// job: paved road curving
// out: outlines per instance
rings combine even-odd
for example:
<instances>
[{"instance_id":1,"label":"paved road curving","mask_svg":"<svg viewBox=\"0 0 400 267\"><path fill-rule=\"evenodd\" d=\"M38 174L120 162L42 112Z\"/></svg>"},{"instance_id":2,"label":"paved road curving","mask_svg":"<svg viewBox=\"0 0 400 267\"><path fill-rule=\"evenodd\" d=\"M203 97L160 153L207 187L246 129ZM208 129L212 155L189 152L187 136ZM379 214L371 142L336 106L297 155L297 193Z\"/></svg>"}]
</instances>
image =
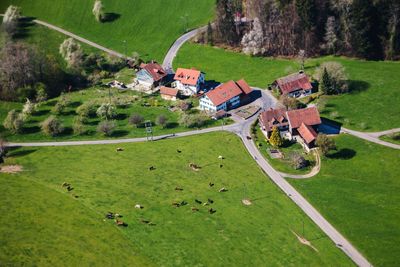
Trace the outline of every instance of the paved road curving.
<instances>
[{"instance_id":1,"label":"paved road curving","mask_svg":"<svg viewBox=\"0 0 400 267\"><path fill-rule=\"evenodd\" d=\"M400 145L395 144L381 140L379 137L380 136L400 131L400 128L385 131L381 132L367 133L369 132L361 132L352 130L345 128L341 128L341 132L346 133L365 140L378 144L388 147L396 149L400 149Z\"/></svg>"}]
</instances>

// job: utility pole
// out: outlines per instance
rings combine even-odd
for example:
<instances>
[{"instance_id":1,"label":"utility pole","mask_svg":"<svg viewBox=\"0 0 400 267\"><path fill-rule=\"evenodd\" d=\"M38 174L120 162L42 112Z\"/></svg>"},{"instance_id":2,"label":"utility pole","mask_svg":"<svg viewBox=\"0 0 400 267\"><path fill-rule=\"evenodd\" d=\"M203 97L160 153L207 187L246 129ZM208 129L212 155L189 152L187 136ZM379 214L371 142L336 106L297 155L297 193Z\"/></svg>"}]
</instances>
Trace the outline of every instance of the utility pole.
<instances>
[{"instance_id":1,"label":"utility pole","mask_svg":"<svg viewBox=\"0 0 400 267\"><path fill-rule=\"evenodd\" d=\"M147 141L153 141L153 132L151 120L150 122L149 120L145 122L146 133L146 137Z\"/></svg>"}]
</instances>

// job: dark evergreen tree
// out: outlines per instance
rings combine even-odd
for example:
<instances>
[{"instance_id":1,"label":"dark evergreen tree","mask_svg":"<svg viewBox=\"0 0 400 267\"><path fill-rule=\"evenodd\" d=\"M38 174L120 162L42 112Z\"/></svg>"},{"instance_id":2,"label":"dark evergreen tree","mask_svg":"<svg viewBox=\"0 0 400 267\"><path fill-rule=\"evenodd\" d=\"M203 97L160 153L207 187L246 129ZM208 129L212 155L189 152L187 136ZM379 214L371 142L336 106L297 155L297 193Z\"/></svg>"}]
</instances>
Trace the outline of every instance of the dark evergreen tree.
<instances>
[{"instance_id":1,"label":"dark evergreen tree","mask_svg":"<svg viewBox=\"0 0 400 267\"><path fill-rule=\"evenodd\" d=\"M213 31L211 23L209 22L207 26L207 43L212 46L213 46L214 43L213 38Z\"/></svg>"},{"instance_id":2,"label":"dark evergreen tree","mask_svg":"<svg viewBox=\"0 0 400 267\"><path fill-rule=\"evenodd\" d=\"M351 26L352 40L351 40L353 49L357 56L369 59L375 60L383 58L383 49L380 37L381 32L379 31L380 27L380 23L378 10L375 7L372 0L354 0L352 5Z\"/></svg>"},{"instance_id":3,"label":"dark evergreen tree","mask_svg":"<svg viewBox=\"0 0 400 267\"><path fill-rule=\"evenodd\" d=\"M218 33L221 40L230 45L234 45L238 42L239 38L236 32L235 24L234 19L234 13L232 4L230 0L217 0L216 9L217 16L216 21Z\"/></svg>"},{"instance_id":4,"label":"dark evergreen tree","mask_svg":"<svg viewBox=\"0 0 400 267\"><path fill-rule=\"evenodd\" d=\"M332 86L332 82L328 72L326 68L325 67L323 72L322 79L320 82L320 90L325 94L331 94Z\"/></svg>"},{"instance_id":5,"label":"dark evergreen tree","mask_svg":"<svg viewBox=\"0 0 400 267\"><path fill-rule=\"evenodd\" d=\"M316 17L317 12L315 2L315 0L296 0L296 5L297 13L299 16L301 20L302 25L301 26L305 31L309 31L310 30L315 26L316 22Z\"/></svg>"}]
</instances>

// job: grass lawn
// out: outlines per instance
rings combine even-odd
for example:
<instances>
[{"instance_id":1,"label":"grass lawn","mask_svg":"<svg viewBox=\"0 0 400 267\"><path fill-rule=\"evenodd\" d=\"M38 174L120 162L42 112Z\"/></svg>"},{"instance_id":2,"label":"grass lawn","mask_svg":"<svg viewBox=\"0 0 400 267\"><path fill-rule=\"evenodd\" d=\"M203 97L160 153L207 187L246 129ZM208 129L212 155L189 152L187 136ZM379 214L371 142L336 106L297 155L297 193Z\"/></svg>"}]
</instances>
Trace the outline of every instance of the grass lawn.
<instances>
[{"instance_id":1,"label":"grass lawn","mask_svg":"<svg viewBox=\"0 0 400 267\"><path fill-rule=\"evenodd\" d=\"M400 218L400 210L399 206L400 198L399 190L400 186L399 174L400 170L400 151L371 143L348 135L340 135L336 140L338 152L332 153L330 157L323 159L320 173L311 179L303 180L289 180L319 211L367 257L374 266L398 266L400 262L400 230L399 226Z\"/></svg>"},{"instance_id":2,"label":"grass lawn","mask_svg":"<svg viewBox=\"0 0 400 267\"><path fill-rule=\"evenodd\" d=\"M310 154L306 154L302 146L298 143L287 143L278 149L285 156L280 159L275 159L270 157L267 150L273 148L267 141L265 137L260 128L257 125L256 138L255 142L261 153L268 162L278 171L290 174L305 174L311 171L312 166L315 164L315 158ZM291 166L291 162L290 158L292 153L297 153L302 155L305 159L310 161L310 166L305 168L296 170Z\"/></svg>"},{"instance_id":3,"label":"grass lawn","mask_svg":"<svg viewBox=\"0 0 400 267\"><path fill-rule=\"evenodd\" d=\"M365 131L379 131L394 128L400 125L399 85L400 79L398 75L400 71L400 62L378 62L358 60L336 57L324 57L308 60L306 64L306 73L313 73L315 69L322 61L337 61L344 65L348 74L351 84L352 92L344 95L329 97L327 106L321 115L330 118L334 115L334 119L343 123L345 127ZM186 43L180 51L174 63L174 67L196 67L206 73L206 79L215 80L222 82L232 79L245 78L253 86L265 88L277 78L296 71L300 65L294 60L252 57L212 47ZM334 110L338 113L330 115Z\"/></svg>"},{"instance_id":4,"label":"grass lawn","mask_svg":"<svg viewBox=\"0 0 400 267\"><path fill-rule=\"evenodd\" d=\"M236 136L222 132L184 138L145 143L122 145L124 151L116 152L117 145L109 145L48 148L22 148L11 151L6 163L23 165L24 171L17 174L0 174L0 198L2 215L0 219L0 262L18 263L64 265L67 260L70 266L79 261L80 265L105 265L112 260L112 264L129 265L143 261L158 266L245 266L262 266L267 262L271 266L348 266L353 264L257 167ZM104 214L109 211L117 212L123 215L122 219L129 225L125 228L118 228L111 220L103 221ZM304 236L312 242L319 252L301 244L290 230L303 234L304 221ZM208 198L214 200L213 204L206 206L195 204L195 199L205 202ZM64 182L72 183L73 190L69 193L60 186ZM170 204L175 201L187 201L187 205L175 208ZM254 200L251 206L245 206L240 202L244 197ZM188 167L190 161L202 167L198 172ZM141 223L141 219L149 220L156 225L152 226ZM218 158L221 154L225 157L222 169ZM138 203L145 207L141 210L133 208ZM207 212L210 207L217 211L213 215ZM227 188L228 192L218 193L221 187ZM199 207L199 212L192 212L190 207ZM155 171L149 171L148 166L155 166ZM175 191L178 185L184 191ZM215 187L209 187L209 182L213 182ZM177 148L183 153L176 153Z\"/></svg>"},{"instance_id":5,"label":"grass lawn","mask_svg":"<svg viewBox=\"0 0 400 267\"><path fill-rule=\"evenodd\" d=\"M1 125L0 128L0 134L10 141L38 141L55 140L59 141L64 140L79 140L94 139L136 137L143 137L147 135L143 125L137 128L130 125L128 122L129 117L135 113L142 115L144 119L152 122L154 135L160 135L193 130L193 128L188 128L178 125L179 115L179 111L172 112L167 108L175 103L163 100L159 96L151 96L145 95L141 96L137 93L132 91L120 91L117 89L111 89L111 97L112 101L125 100L132 100L132 103L124 107L117 107L117 111L118 115L115 119L116 127L114 134L110 137L106 137L96 132L97 125L101 121L99 117L90 118L85 125L87 133L80 135L75 135L72 129L73 121L76 116L76 108L87 101L92 100L99 104L104 103L108 103L109 99L108 89L96 87L67 94L72 102L62 114L57 116L63 122L65 129L63 133L56 137L50 137L43 134L40 128L40 123L53 114L52 109L59 98L52 99L43 103L24 125L23 133L14 135L9 132ZM23 104L19 103L5 102L0 102L0 119L2 124L9 110L14 109L21 111ZM156 118L160 115L167 116L168 122L166 128L156 125ZM206 122L205 127L221 126L221 122L210 119ZM144 107L145 103L154 104L154 106ZM231 120L227 120L226 123L231 123ZM198 112L196 109L191 112Z\"/></svg>"},{"instance_id":6,"label":"grass lawn","mask_svg":"<svg viewBox=\"0 0 400 267\"><path fill-rule=\"evenodd\" d=\"M20 6L25 16L32 16L60 27L106 47L129 55L136 50L146 59L154 59L161 61L171 44L183 33L186 28L194 28L206 24L213 18L214 0L204 0L200 1L192 0L121 0L117 1L109 0L103 0L105 11L113 16L115 20L102 23L97 22L92 13L93 1L71 0L55 0L51 1L45 0L5 0L0 2L0 12L4 13L9 4Z\"/></svg>"}]
</instances>

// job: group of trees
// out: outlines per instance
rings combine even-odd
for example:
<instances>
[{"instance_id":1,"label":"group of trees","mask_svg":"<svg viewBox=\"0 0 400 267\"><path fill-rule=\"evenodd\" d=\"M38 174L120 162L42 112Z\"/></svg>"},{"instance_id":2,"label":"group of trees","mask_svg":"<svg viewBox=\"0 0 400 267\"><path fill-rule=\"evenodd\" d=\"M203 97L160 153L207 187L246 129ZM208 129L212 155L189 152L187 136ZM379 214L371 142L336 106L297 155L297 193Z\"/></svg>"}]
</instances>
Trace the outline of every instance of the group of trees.
<instances>
[{"instance_id":1,"label":"group of trees","mask_svg":"<svg viewBox=\"0 0 400 267\"><path fill-rule=\"evenodd\" d=\"M241 46L244 52L251 55L296 56L299 50L304 50L310 56L325 54L336 54L354 56L369 59L400 59L400 2L396 0L234 0L217 0L216 9L216 20L215 29L212 34L212 40L218 43L236 47ZM253 22L244 25L234 20L236 12L239 12ZM207 35L211 34L209 29Z\"/></svg>"}]
</instances>

